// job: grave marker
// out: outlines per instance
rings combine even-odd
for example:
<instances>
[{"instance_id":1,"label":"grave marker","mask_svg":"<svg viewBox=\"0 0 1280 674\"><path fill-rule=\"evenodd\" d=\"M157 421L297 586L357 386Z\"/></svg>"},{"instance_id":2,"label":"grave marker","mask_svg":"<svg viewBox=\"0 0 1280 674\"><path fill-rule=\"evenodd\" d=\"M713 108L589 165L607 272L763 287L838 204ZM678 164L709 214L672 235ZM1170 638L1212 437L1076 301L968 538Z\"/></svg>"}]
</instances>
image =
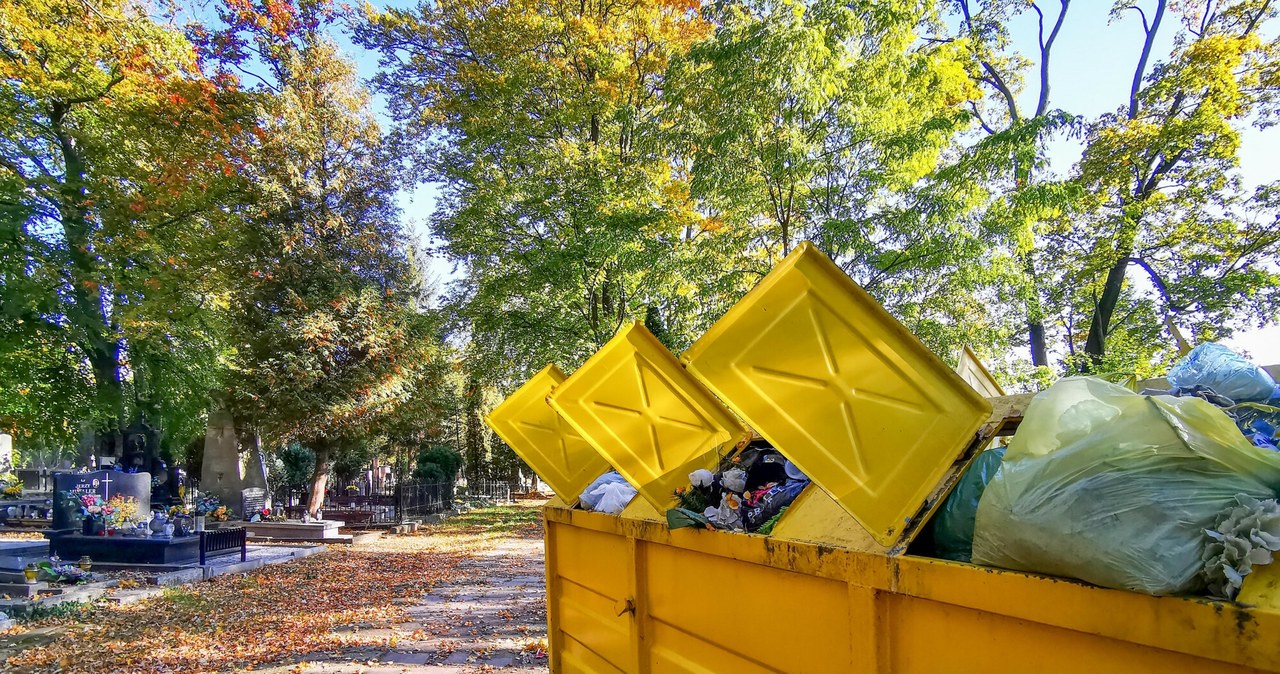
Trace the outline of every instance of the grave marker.
<instances>
[{"instance_id":1,"label":"grave marker","mask_svg":"<svg viewBox=\"0 0 1280 674\"><path fill-rule=\"evenodd\" d=\"M72 529L79 526L80 497L86 494L97 494L107 501L113 496L131 497L137 502L139 515L144 517L150 512L151 477L149 473L126 473L114 471L96 471L85 473L54 473L54 496L53 529Z\"/></svg>"}]
</instances>

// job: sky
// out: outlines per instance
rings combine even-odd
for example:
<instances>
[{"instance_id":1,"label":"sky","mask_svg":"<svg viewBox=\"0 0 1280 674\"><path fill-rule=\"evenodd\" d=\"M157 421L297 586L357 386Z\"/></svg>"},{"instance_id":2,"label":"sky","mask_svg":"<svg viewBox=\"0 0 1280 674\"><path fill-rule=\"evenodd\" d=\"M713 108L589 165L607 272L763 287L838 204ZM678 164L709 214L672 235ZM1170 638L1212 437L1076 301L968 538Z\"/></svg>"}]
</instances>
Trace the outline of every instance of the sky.
<instances>
[{"instance_id":1,"label":"sky","mask_svg":"<svg viewBox=\"0 0 1280 674\"><path fill-rule=\"evenodd\" d=\"M1083 0L1071 8L1054 48L1050 63L1051 105L1088 118L1125 106L1143 39L1141 21L1135 12L1128 12L1117 20L1110 19L1110 0ZM1255 185L1280 179L1280 129L1262 130L1250 126L1243 134L1240 155L1240 169L1246 184ZM1276 317L1268 327L1240 332L1226 343L1248 352L1255 361L1266 364L1280 364L1280 317ZM433 210L438 192L434 186L425 185L401 192L399 201L408 222L422 240L428 237L427 222ZM1028 11L1011 23L1016 48L1030 58L1036 51L1036 16ZM1078 142L1062 139L1049 147L1053 171L1066 172L1081 154ZM377 72L377 56L354 46L343 38L343 44L366 80ZM1162 32L1165 38L1157 43L1156 53L1163 57L1170 50L1177 16L1169 14ZM430 270L441 279L453 277L453 271L444 261L436 259ZM1023 108L1031 107L1039 89L1029 85L1022 94ZM382 1L380 7L410 7L418 4L412 0ZM377 112L385 127L390 125L382 100L376 100ZM1043 2L1049 22L1056 18L1056 2Z\"/></svg>"}]
</instances>

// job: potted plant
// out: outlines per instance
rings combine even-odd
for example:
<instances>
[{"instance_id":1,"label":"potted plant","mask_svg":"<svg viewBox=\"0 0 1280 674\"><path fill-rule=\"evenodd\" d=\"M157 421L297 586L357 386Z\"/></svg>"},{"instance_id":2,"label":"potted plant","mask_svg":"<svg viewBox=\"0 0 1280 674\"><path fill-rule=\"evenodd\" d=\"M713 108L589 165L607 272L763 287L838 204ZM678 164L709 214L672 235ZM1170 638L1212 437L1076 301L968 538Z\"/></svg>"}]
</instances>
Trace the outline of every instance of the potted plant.
<instances>
[{"instance_id":1,"label":"potted plant","mask_svg":"<svg viewBox=\"0 0 1280 674\"><path fill-rule=\"evenodd\" d=\"M106 531L105 510L109 507L98 494L83 494L78 497L78 501L83 524L82 533L87 536L94 535L105 535Z\"/></svg>"},{"instance_id":2,"label":"potted plant","mask_svg":"<svg viewBox=\"0 0 1280 674\"><path fill-rule=\"evenodd\" d=\"M233 515L232 511L220 502L219 498L210 496L203 498L197 502L195 510L196 514L195 522L196 526L196 531L201 531L205 530L205 522L206 518L215 522L226 522L231 520Z\"/></svg>"}]
</instances>

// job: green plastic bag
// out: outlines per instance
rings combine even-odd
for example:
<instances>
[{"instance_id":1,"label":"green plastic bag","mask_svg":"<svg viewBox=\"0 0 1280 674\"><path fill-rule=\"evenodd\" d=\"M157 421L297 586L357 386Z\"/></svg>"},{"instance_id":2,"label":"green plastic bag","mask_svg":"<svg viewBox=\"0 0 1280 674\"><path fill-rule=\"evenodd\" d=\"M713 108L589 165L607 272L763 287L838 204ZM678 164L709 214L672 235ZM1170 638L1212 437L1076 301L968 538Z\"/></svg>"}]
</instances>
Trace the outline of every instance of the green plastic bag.
<instances>
[{"instance_id":1,"label":"green plastic bag","mask_svg":"<svg viewBox=\"0 0 1280 674\"><path fill-rule=\"evenodd\" d=\"M1217 515L1243 494L1260 499L1274 498L1280 485L1280 455L1255 446L1242 436L1228 414L1197 397L1144 396L1095 378L1068 378L1035 397L1006 453L1004 461L981 498L975 524L972 561L981 564L1081 579L1099 585L1160 595L1196 592L1204 588L1201 557Z\"/></svg>"},{"instance_id":2,"label":"green plastic bag","mask_svg":"<svg viewBox=\"0 0 1280 674\"><path fill-rule=\"evenodd\" d=\"M1000 466L1006 451L1004 447L995 447L984 450L972 462L939 511L934 521L933 537L937 556L943 559L965 562L971 561L975 519L980 500L988 484Z\"/></svg>"}]
</instances>

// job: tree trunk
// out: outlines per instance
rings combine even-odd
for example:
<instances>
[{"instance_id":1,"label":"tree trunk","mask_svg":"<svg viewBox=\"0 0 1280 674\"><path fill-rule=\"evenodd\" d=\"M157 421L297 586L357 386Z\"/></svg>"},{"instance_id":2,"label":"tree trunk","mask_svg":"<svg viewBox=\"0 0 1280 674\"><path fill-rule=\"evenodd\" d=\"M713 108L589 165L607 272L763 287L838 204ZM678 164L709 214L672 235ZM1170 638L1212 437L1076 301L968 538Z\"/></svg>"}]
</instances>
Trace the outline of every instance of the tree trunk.
<instances>
[{"instance_id":1,"label":"tree trunk","mask_svg":"<svg viewBox=\"0 0 1280 674\"><path fill-rule=\"evenodd\" d=\"M1108 272L1102 293L1094 307L1084 352L1088 358L1087 367L1091 370L1096 370L1105 356L1105 344L1110 325L1110 321L1121 294L1128 265L1128 256L1124 256L1114 263Z\"/></svg>"},{"instance_id":2,"label":"tree trunk","mask_svg":"<svg viewBox=\"0 0 1280 674\"><path fill-rule=\"evenodd\" d=\"M1046 342L1044 325L1042 320L1032 320L1028 322L1028 331L1029 343L1033 365L1039 367L1048 365L1047 347Z\"/></svg>"},{"instance_id":3,"label":"tree trunk","mask_svg":"<svg viewBox=\"0 0 1280 674\"><path fill-rule=\"evenodd\" d=\"M1101 364L1105 355L1105 343L1110 330L1110 321L1121 296L1127 271L1139 226L1138 218L1127 214L1117 235L1113 264L1107 273L1102 292L1094 306L1085 347L1087 361L1084 366L1090 370L1096 370ZM1137 201L1141 201L1146 195L1139 195Z\"/></svg>"},{"instance_id":4,"label":"tree trunk","mask_svg":"<svg viewBox=\"0 0 1280 674\"><path fill-rule=\"evenodd\" d=\"M310 486L310 495L308 511L312 517L319 518L325 499L325 495L332 458L332 452L327 440L313 444L312 448L315 456L315 465Z\"/></svg>"},{"instance_id":5,"label":"tree trunk","mask_svg":"<svg viewBox=\"0 0 1280 674\"><path fill-rule=\"evenodd\" d=\"M58 189L59 218L67 245L69 264L67 269L71 302L68 306L67 318L74 328L75 340L93 371L98 402L106 404L115 417L108 423L97 422L97 443L100 452L109 448L116 454L122 449L125 420L125 407L120 366L123 345L120 339L112 334L110 320L102 299L101 275L92 248L88 201L87 164L74 139L64 126L63 122L68 111L64 105L55 105L50 112L50 126L58 142L64 161L65 179Z\"/></svg>"}]
</instances>

